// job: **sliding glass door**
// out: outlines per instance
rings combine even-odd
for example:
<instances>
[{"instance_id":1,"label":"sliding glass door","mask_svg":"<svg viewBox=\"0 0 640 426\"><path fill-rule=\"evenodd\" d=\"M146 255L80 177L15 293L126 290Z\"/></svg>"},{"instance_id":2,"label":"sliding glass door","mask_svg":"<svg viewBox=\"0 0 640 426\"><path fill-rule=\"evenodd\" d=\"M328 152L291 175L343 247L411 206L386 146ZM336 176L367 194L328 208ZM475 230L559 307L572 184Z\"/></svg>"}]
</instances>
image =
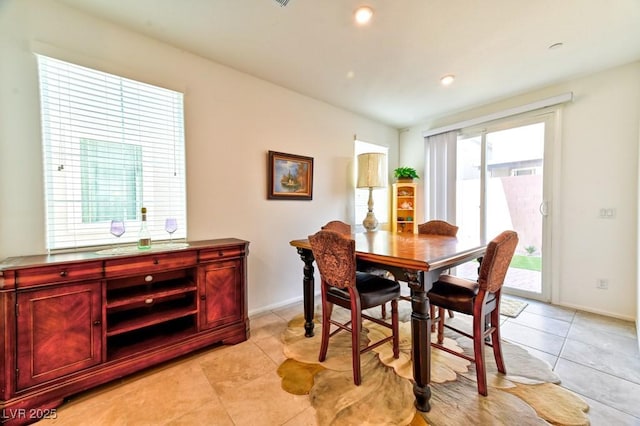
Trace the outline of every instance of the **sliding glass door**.
<instances>
[{"instance_id":1,"label":"sliding glass door","mask_svg":"<svg viewBox=\"0 0 640 426\"><path fill-rule=\"evenodd\" d=\"M520 242L508 273L504 288L505 292L540 299L548 299L548 291L545 285L545 269L549 261L548 249L548 210L550 195L550 156L553 122L551 113L540 116L472 129L463 129L457 140L456 149L456 223L460 228L459 235L480 236L488 241L504 230L511 229L518 232ZM468 275L473 275L473 265L468 265Z\"/></svg>"}]
</instances>

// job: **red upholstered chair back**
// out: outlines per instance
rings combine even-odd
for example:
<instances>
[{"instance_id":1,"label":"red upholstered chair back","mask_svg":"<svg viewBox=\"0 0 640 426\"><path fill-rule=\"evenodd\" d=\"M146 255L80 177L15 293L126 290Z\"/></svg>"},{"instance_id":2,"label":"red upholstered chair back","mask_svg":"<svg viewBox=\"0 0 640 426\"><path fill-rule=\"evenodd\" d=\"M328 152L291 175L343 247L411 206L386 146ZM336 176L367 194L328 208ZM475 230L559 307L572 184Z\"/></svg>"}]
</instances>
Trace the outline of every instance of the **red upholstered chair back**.
<instances>
[{"instance_id":1,"label":"red upholstered chair back","mask_svg":"<svg viewBox=\"0 0 640 426\"><path fill-rule=\"evenodd\" d=\"M421 234L436 235L449 236L456 237L458 230L458 226L454 225L442 220L431 220L418 225L418 233ZM430 309L430 314L432 319L435 318L435 306L431 304ZM453 318L453 311L449 309L449 316ZM432 324L432 331L436 330L435 329L435 323Z\"/></svg>"},{"instance_id":2,"label":"red upholstered chair back","mask_svg":"<svg viewBox=\"0 0 640 426\"><path fill-rule=\"evenodd\" d=\"M456 236L459 227L442 220L432 220L425 223L418 225L418 233L421 234L441 235L448 236Z\"/></svg>"},{"instance_id":3,"label":"red upholstered chair back","mask_svg":"<svg viewBox=\"0 0 640 426\"><path fill-rule=\"evenodd\" d=\"M480 288L488 291L494 293L502 287L508 269L518 243L518 236L516 232L512 231L504 231L492 240L488 245L480 267L478 283Z\"/></svg>"},{"instance_id":4,"label":"red upholstered chair back","mask_svg":"<svg viewBox=\"0 0 640 426\"><path fill-rule=\"evenodd\" d=\"M320 229L325 230L331 230L340 233L344 235L350 235L351 233L351 226L348 224L341 221L335 220L329 222Z\"/></svg>"},{"instance_id":5,"label":"red upholstered chair back","mask_svg":"<svg viewBox=\"0 0 640 426\"><path fill-rule=\"evenodd\" d=\"M340 288L345 288L356 285L356 266L355 241L348 236L331 230L322 230L313 235L309 236L309 240L322 280L332 286Z\"/></svg>"}]
</instances>

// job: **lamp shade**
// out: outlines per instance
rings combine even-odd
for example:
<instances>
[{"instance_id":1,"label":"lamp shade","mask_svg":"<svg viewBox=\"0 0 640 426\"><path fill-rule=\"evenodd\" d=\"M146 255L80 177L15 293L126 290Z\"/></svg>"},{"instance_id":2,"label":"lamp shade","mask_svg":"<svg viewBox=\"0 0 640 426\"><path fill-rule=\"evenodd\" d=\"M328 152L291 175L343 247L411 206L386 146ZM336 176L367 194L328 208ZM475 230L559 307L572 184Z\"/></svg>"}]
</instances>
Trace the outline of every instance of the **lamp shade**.
<instances>
[{"instance_id":1,"label":"lamp shade","mask_svg":"<svg viewBox=\"0 0 640 426\"><path fill-rule=\"evenodd\" d=\"M385 171L385 154L381 153L366 153L358 155L358 171L357 188L372 188L387 187L387 181Z\"/></svg>"}]
</instances>

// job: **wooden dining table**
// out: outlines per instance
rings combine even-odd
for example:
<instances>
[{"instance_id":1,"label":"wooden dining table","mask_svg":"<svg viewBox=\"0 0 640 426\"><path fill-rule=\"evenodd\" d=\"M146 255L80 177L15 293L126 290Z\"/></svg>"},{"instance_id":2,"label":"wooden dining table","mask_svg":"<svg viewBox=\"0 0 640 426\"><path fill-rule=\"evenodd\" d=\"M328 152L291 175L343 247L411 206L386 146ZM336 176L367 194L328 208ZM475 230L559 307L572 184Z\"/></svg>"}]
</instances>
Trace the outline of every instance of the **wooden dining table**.
<instances>
[{"instance_id":1,"label":"wooden dining table","mask_svg":"<svg viewBox=\"0 0 640 426\"><path fill-rule=\"evenodd\" d=\"M406 233L395 233L380 230L372 232L357 233L352 235L356 242L356 257L359 270L365 270L371 267L390 271L400 281L406 283L410 289L412 310L411 317L412 352L413 365L415 405L418 410L426 412L430 410L430 338L431 321L427 293L442 272L449 268L480 258L484 255L487 246L479 240L469 240L446 236ZM296 248L304 264L303 271L303 298L305 325L305 336L310 337L314 335L314 258L309 241L305 238L291 241L290 245Z\"/></svg>"}]
</instances>

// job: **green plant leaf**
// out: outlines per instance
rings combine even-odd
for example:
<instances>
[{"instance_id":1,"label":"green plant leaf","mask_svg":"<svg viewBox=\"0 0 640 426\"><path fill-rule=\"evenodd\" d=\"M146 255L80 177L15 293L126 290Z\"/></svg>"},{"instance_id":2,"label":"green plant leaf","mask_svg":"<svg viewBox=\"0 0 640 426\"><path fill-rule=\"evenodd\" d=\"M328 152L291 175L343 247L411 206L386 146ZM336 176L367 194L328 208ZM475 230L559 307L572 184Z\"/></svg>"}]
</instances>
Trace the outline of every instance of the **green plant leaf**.
<instances>
[{"instance_id":1,"label":"green plant leaf","mask_svg":"<svg viewBox=\"0 0 640 426\"><path fill-rule=\"evenodd\" d=\"M394 170L394 174L396 178L408 178L419 179L419 176L414 168L408 167L399 167Z\"/></svg>"}]
</instances>

